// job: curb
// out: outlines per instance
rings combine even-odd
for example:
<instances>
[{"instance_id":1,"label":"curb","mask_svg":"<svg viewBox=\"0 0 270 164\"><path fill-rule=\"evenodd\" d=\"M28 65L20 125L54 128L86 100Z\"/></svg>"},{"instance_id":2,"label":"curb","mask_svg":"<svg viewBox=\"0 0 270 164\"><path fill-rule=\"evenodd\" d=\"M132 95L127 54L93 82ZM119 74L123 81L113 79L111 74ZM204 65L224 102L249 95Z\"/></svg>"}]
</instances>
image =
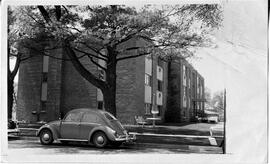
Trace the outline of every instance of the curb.
<instances>
[{"instance_id":1,"label":"curb","mask_svg":"<svg viewBox=\"0 0 270 164\"><path fill-rule=\"evenodd\" d=\"M149 133L141 133L133 132L129 132L129 134L132 134L146 136L151 136L166 137L177 137L181 138L185 137L190 138L208 138L211 136L207 136L191 135L180 135L176 134L178 135L170 134L165 134Z\"/></svg>"}]
</instances>

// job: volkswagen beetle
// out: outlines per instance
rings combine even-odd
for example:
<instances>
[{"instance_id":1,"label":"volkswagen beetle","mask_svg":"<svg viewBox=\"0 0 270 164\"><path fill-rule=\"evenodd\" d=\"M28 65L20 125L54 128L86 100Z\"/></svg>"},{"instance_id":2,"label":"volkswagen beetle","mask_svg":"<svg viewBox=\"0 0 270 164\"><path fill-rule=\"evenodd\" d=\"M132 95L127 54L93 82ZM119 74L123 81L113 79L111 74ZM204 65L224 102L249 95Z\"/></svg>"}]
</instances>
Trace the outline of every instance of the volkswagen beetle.
<instances>
[{"instance_id":1,"label":"volkswagen beetle","mask_svg":"<svg viewBox=\"0 0 270 164\"><path fill-rule=\"evenodd\" d=\"M93 144L99 148L104 147L109 144L116 146L120 146L123 142L134 141L137 137L134 135L129 135L119 121L111 114L105 111L96 109L83 108L81 109L75 109L68 112L62 120L53 121L46 124L39 128L36 135L40 138L41 144L47 145L53 143L53 141L57 140L63 143L66 143L70 141L75 141L88 142Z\"/></svg>"}]
</instances>

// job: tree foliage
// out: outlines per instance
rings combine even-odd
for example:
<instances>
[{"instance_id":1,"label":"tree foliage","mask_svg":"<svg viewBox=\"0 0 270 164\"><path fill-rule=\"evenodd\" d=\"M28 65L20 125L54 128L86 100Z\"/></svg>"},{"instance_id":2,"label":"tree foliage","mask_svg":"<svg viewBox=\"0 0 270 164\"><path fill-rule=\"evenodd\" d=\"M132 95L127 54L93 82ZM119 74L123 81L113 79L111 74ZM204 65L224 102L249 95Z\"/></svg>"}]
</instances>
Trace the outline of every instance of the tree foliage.
<instances>
[{"instance_id":1,"label":"tree foliage","mask_svg":"<svg viewBox=\"0 0 270 164\"><path fill-rule=\"evenodd\" d=\"M193 55L192 51L197 47L210 45L211 41L211 33L221 25L222 17L222 8L217 4L209 4L197 5L147 5L140 9L135 8L122 5L96 6L20 6L11 8L13 18L15 23L11 25L9 39L13 42L20 42L20 45L40 52L51 57L56 58L56 57L44 52L57 48L63 48L68 57L61 60L71 60L74 66L81 75L92 84L101 89L104 95L106 109L111 108L115 108L116 72L116 65L120 61L150 54L159 55L165 58L169 58L175 55L181 57L189 57ZM105 71L106 75L105 80L100 79L84 67L81 61L86 56L92 64ZM126 43L135 40L141 40L143 44L134 44L131 46L125 46ZM105 62L107 66L101 66L96 60L101 60ZM54 40L55 44L52 46L47 44L47 40ZM111 112L115 115L115 110Z\"/></svg>"}]
</instances>

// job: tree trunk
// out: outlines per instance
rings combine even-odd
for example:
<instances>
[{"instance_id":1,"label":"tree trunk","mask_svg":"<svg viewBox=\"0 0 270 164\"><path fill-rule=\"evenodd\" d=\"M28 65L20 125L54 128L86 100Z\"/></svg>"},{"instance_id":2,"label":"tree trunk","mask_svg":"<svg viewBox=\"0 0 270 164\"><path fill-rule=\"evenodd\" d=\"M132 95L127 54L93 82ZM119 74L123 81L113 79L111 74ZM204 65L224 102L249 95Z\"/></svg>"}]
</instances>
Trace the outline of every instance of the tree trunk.
<instances>
[{"instance_id":1,"label":"tree trunk","mask_svg":"<svg viewBox=\"0 0 270 164\"><path fill-rule=\"evenodd\" d=\"M104 106L105 110L109 112L115 116L116 116L116 92L110 89L109 90L103 91L104 102Z\"/></svg>"},{"instance_id":2,"label":"tree trunk","mask_svg":"<svg viewBox=\"0 0 270 164\"><path fill-rule=\"evenodd\" d=\"M102 93L103 93L104 103L105 110L116 116L116 63L117 65L116 54L117 54L114 47L107 47L108 53L107 68L105 72L106 72L106 80L104 81L98 78L84 67L83 65L77 57L75 52L72 49L68 41L64 41L63 44L65 48L64 49L65 53L69 56L73 65L78 72L88 81L96 87L100 89L101 89Z\"/></svg>"},{"instance_id":3,"label":"tree trunk","mask_svg":"<svg viewBox=\"0 0 270 164\"><path fill-rule=\"evenodd\" d=\"M12 80L8 80L8 119L12 119L12 112L14 97L13 98L14 90L14 81Z\"/></svg>"},{"instance_id":4,"label":"tree trunk","mask_svg":"<svg viewBox=\"0 0 270 164\"><path fill-rule=\"evenodd\" d=\"M106 81L107 87L104 89L102 89L103 96L104 100L104 104L105 110L116 116L116 78L116 66L117 62L116 58L116 54L113 48L108 47L107 49L108 51L108 59L106 73Z\"/></svg>"}]
</instances>

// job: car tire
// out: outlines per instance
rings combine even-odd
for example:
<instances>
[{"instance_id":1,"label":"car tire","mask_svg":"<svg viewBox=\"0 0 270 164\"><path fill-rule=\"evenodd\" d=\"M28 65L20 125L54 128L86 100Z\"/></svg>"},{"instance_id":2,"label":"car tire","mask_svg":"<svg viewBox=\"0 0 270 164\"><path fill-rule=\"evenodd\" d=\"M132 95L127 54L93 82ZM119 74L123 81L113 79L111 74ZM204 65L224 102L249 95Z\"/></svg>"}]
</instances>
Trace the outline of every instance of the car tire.
<instances>
[{"instance_id":1,"label":"car tire","mask_svg":"<svg viewBox=\"0 0 270 164\"><path fill-rule=\"evenodd\" d=\"M93 137L93 143L96 147L101 148L102 148L106 146L108 142L107 136L102 132L96 132Z\"/></svg>"},{"instance_id":2,"label":"car tire","mask_svg":"<svg viewBox=\"0 0 270 164\"><path fill-rule=\"evenodd\" d=\"M40 142L44 145L48 145L52 143L53 141L53 136L51 131L47 129L45 129L41 131L40 134Z\"/></svg>"}]
</instances>

